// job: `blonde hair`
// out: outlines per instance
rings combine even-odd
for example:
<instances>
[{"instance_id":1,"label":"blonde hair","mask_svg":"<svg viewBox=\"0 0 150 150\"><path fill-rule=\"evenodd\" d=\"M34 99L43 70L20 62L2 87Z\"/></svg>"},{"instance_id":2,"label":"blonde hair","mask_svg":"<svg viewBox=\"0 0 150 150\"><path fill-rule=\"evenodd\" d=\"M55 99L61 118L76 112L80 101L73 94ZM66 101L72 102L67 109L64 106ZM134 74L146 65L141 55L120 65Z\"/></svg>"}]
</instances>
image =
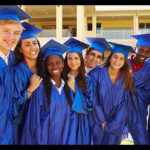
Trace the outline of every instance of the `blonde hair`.
<instances>
[{"instance_id":1,"label":"blonde hair","mask_svg":"<svg viewBox=\"0 0 150 150\"><path fill-rule=\"evenodd\" d=\"M19 27L20 29L21 34L23 30L23 27L20 22L13 20L0 20L0 25L13 24L14 24L18 25L18 29Z\"/></svg>"}]
</instances>

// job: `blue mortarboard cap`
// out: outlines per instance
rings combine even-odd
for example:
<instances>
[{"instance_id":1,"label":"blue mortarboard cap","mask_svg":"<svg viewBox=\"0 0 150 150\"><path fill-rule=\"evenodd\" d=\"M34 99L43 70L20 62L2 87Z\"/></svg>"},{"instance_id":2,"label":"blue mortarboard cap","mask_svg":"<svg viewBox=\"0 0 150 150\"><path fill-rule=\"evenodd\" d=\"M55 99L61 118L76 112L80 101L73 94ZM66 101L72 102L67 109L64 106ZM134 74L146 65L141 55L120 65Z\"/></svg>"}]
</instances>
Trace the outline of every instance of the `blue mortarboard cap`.
<instances>
[{"instance_id":1,"label":"blue mortarboard cap","mask_svg":"<svg viewBox=\"0 0 150 150\"><path fill-rule=\"evenodd\" d=\"M24 23L21 23L24 28L24 29L19 40L22 41L20 40L31 38L37 38L36 35L37 34L41 32L43 30L39 28L38 28L35 26L27 22L22 22Z\"/></svg>"},{"instance_id":2,"label":"blue mortarboard cap","mask_svg":"<svg viewBox=\"0 0 150 150\"><path fill-rule=\"evenodd\" d=\"M138 46L143 46L150 47L150 34L148 33L146 34L144 34L132 35L132 37L138 40L136 44Z\"/></svg>"},{"instance_id":3,"label":"blue mortarboard cap","mask_svg":"<svg viewBox=\"0 0 150 150\"><path fill-rule=\"evenodd\" d=\"M76 52L77 53L81 53L82 55L82 50L83 50L88 47L89 47L89 45L85 43L73 38L70 38L63 44L69 47L69 49L66 53L66 54Z\"/></svg>"},{"instance_id":4,"label":"blue mortarboard cap","mask_svg":"<svg viewBox=\"0 0 150 150\"><path fill-rule=\"evenodd\" d=\"M111 54L116 53L121 53L125 55L125 57L128 57L129 52L135 53L135 52L131 46L120 44L111 42L107 42L113 47Z\"/></svg>"},{"instance_id":5,"label":"blue mortarboard cap","mask_svg":"<svg viewBox=\"0 0 150 150\"><path fill-rule=\"evenodd\" d=\"M91 46L89 47L91 47L98 51L99 52L103 53L103 55L105 51L111 51L112 49L108 43L105 38L100 38L88 37L86 38L91 44Z\"/></svg>"},{"instance_id":6,"label":"blue mortarboard cap","mask_svg":"<svg viewBox=\"0 0 150 150\"><path fill-rule=\"evenodd\" d=\"M44 58L45 58L51 55L59 55L63 56L63 52L64 54L69 48L63 44L60 43L52 39L50 40L41 48L41 52L42 52Z\"/></svg>"},{"instance_id":7,"label":"blue mortarboard cap","mask_svg":"<svg viewBox=\"0 0 150 150\"><path fill-rule=\"evenodd\" d=\"M13 20L21 22L19 21L22 20L23 20L31 18L31 16L29 15L19 7L16 5L0 5L0 20Z\"/></svg>"}]
</instances>

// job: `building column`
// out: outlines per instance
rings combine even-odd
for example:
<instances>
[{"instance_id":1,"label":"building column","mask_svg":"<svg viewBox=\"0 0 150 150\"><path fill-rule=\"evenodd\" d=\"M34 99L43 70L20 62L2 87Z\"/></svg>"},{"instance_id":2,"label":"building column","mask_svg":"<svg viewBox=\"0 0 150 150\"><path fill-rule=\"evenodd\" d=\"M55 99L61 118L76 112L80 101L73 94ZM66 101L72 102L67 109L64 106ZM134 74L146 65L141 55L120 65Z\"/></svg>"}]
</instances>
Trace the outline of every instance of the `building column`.
<instances>
[{"instance_id":1,"label":"building column","mask_svg":"<svg viewBox=\"0 0 150 150\"><path fill-rule=\"evenodd\" d=\"M56 40L59 42L61 42L62 38L62 6L61 5L57 5L56 8Z\"/></svg>"},{"instance_id":2,"label":"building column","mask_svg":"<svg viewBox=\"0 0 150 150\"><path fill-rule=\"evenodd\" d=\"M93 16L92 19L92 28L93 36L96 37L96 16Z\"/></svg>"},{"instance_id":3,"label":"building column","mask_svg":"<svg viewBox=\"0 0 150 150\"><path fill-rule=\"evenodd\" d=\"M21 7L20 7L24 11L26 12L26 6L25 5L21 5ZM27 19L25 20L26 22L29 22L29 19ZM30 14L29 14L30 15ZM32 16L31 16L32 17ZM23 21L24 21L24 20Z\"/></svg>"},{"instance_id":4,"label":"building column","mask_svg":"<svg viewBox=\"0 0 150 150\"><path fill-rule=\"evenodd\" d=\"M86 39L87 35L87 16L85 16L84 19L85 31L84 38L83 42L87 43L89 41Z\"/></svg>"},{"instance_id":5,"label":"building column","mask_svg":"<svg viewBox=\"0 0 150 150\"><path fill-rule=\"evenodd\" d=\"M77 39L83 41L84 41L85 35L85 23L84 20L85 22L84 13L84 6L82 5L77 5Z\"/></svg>"},{"instance_id":6,"label":"building column","mask_svg":"<svg viewBox=\"0 0 150 150\"><path fill-rule=\"evenodd\" d=\"M133 32L134 36L135 34L139 34L139 29L138 16L138 12L136 12L136 13L133 17ZM136 43L136 40L134 38L133 40L133 44L135 47Z\"/></svg>"},{"instance_id":7,"label":"building column","mask_svg":"<svg viewBox=\"0 0 150 150\"><path fill-rule=\"evenodd\" d=\"M134 24L133 28L134 26L133 30L133 34L138 34L139 30L138 18L138 14L136 13L133 18L133 24Z\"/></svg>"}]
</instances>

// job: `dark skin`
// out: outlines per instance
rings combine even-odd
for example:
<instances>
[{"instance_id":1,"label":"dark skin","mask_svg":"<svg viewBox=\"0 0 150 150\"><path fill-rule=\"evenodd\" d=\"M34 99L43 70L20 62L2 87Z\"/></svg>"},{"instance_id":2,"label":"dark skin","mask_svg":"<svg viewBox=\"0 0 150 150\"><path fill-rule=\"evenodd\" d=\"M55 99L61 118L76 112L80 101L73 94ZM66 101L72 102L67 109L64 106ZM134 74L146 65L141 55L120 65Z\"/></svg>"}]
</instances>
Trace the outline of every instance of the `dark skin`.
<instances>
[{"instance_id":1,"label":"dark skin","mask_svg":"<svg viewBox=\"0 0 150 150\"><path fill-rule=\"evenodd\" d=\"M56 55L51 55L48 57L47 64L47 69L51 76L51 77L55 82L56 83L55 85L58 89L61 85L61 74L63 70L64 64L64 63L60 56Z\"/></svg>"},{"instance_id":2,"label":"dark skin","mask_svg":"<svg viewBox=\"0 0 150 150\"><path fill-rule=\"evenodd\" d=\"M150 58L150 47L142 46L138 46L134 49L136 50L136 54L133 58L133 62L134 62L136 66L137 64L137 66L142 64L143 63L149 58Z\"/></svg>"}]
</instances>

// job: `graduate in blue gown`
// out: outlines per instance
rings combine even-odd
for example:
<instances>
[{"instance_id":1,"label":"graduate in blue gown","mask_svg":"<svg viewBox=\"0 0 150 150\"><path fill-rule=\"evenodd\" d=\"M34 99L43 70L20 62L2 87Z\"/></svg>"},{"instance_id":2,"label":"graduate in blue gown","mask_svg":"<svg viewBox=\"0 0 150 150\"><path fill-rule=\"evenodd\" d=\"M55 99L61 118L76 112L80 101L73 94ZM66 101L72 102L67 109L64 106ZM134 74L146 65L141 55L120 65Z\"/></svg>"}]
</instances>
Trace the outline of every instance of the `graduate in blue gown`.
<instances>
[{"instance_id":1,"label":"graduate in blue gown","mask_svg":"<svg viewBox=\"0 0 150 150\"><path fill-rule=\"evenodd\" d=\"M95 38L91 37L91 38L88 37L87 39L90 43L91 44L90 47L87 48L84 61L85 67L85 68L87 75L90 75L101 67L100 64L102 63L104 56L104 52L107 51L111 51L112 48L111 47L106 40L107 39L101 38ZM98 110L99 109L97 105L94 105L94 109ZM91 138L91 144L93 144L92 140ZM92 129L94 128L91 128L91 132L92 134ZM96 102L96 97L94 101ZM98 113L100 112L98 111L97 111ZM95 116L97 116L96 113Z\"/></svg>"},{"instance_id":2,"label":"graduate in blue gown","mask_svg":"<svg viewBox=\"0 0 150 150\"><path fill-rule=\"evenodd\" d=\"M106 51L110 51L111 49L110 45L108 43L105 38L99 38L87 37L87 39L90 43L91 44L90 47L89 46L86 50L84 62L85 66L86 73L89 75L95 70L97 70L99 68L101 63L102 63L104 56L104 52Z\"/></svg>"},{"instance_id":3,"label":"graduate in blue gown","mask_svg":"<svg viewBox=\"0 0 150 150\"><path fill-rule=\"evenodd\" d=\"M83 144L88 144L89 140L88 128L88 124L85 124L86 119L86 113L82 104L77 102L82 98L78 90L75 94L72 92L66 81L66 74L62 73L64 65L64 61L62 53L69 48L53 40L48 41L41 49L43 53L45 61L46 74L45 78L37 90L33 93L31 97L30 102L28 113L25 124L22 137L21 144L41 144L39 145L46 144L50 145ZM88 100L92 100L93 95L88 95L92 98Z\"/></svg>"},{"instance_id":4,"label":"graduate in blue gown","mask_svg":"<svg viewBox=\"0 0 150 150\"><path fill-rule=\"evenodd\" d=\"M111 54L106 61L106 62L103 67L92 73L92 77L94 78L96 83L96 87L97 97L95 105L97 106L90 115L90 121L93 126L93 130L92 134L93 138L93 144L98 145L102 144L103 145L116 145L120 144L120 139L125 127L127 126L129 119L129 112L134 111L134 107L130 107L133 105L132 98L133 94L134 96L134 90L132 86L132 78L129 65L128 66L127 58L129 51L134 52L132 48L128 46L114 43L110 44L114 46L113 47ZM133 113L133 119L135 124L136 122L136 113Z\"/></svg>"},{"instance_id":5,"label":"graduate in blue gown","mask_svg":"<svg viewBox=\"0 0 150 150\"><path fill-rule=\"evenodd\" d=\"M16 5L0 5L0 32L1 30L0 39L0 69L5 67L9 65L15 64L16 61L14 53L12 50L12 49L17 43L18 42L22 31L22 27L20 21L26 19L30 18L31 17L27 14L20 8ZM9 35L12 34L12 36Z\"/></svg>"},{"instance_id":6,"label":"graduate in blue gown","mask_svg":"<svg viewBox=\"0 0 150 150\"><path fill-rule=\"evenodd\" d=\"M12 49L17 43L20 37L22 31L21 20L27 19L31 17L20 8L16 5L0 5L0 52L0 98L0 143L1 145L6 144L4 145L13 144L12 127L12 122L10 118L9 117L9 113L10 109L11 101L10 97L6 98L5 97L5 92L7 92L6 94L9 95L10 88L9 86L5 86L6 82L8 84L10 80L6 77L5 76L8 71L7 72L7 67L16 63L16 61L14 53L12 50Z\"/></svg>"},{"instance_id":7,"label":"graduate in blue gown","mask_svg":"<svg viewBox=\"0 0 150 150\"><path fill-rule=\"evenodd\" d=\"M150 34L139 34L137 35L132 35L137 41L135 51L136 49L136 54L131 56L128 60L130 67L131 67L134 78L134 90L135 90L139 106L137 109L139 114L139 121L137 125L136 126L132 126L130 127L131 133L131 137L132 135L135 144L141 145L150 144L147 129L147 123L148 107L149 103L150 105L150 100L148 95L150 90L150 60L148 59L150 56Z\"/></svg>"},{"instance_id":8,"label":"graduate in blue gown","mask_svg":"<svg viewBox=\"0 0 150 150\"><path fill-rule=\"evenodd\" d=\"M79 113L78 118L71 123L72 128L76 129L72 131L71 127L70 129L70 133L69 138L70 136L70 142L73 136L74 137L78 134L76 142L73 144L90 144L91 142L90 125L89 118L89 114L93 109L93 102L95 99L96 94L95 91L95 85L91 76L90 75L86 76L85 71L84 63L83 61L82 50L83 50L88 47L88 45L80 41L73 38L69 38L64 44L68 46L70 48L69 49L66 53L64 69L64 72L67 78L67 82L69 86L71 89L71 95L75 97L75 93L79 92L81 97L82 98L79 97L76 102L74 101L72 108L72 109L77 111Z\"/></svg>"},{"instance_id":9,"label":"graduate in blue gown","mask_svg":"<svg viewBox=\"0 0 150 150\"><path fill-rule=\"evenodd\" d=\"M9 115L10 121L12 122L13 130L13 143L11 144L18 144L21 135L22 125L24 121L24 116L26 113L28 105L28 101L32 92L36 89L42 80L43 74L43 60L42 56L40 52L40 44L37 39L36 34L37 34L42 31L42 30L26 22L22 22L22 26L26 29L22 32L20 40L15 48L15 53L17 61L17 64L12 66L8 67L7 71L8 71L5 76L5 81L4 87L9 88L9 92L5 90L5 100L10 102L9 107L8 105ZM6 82L7 79L8 82Z\"/></svg>"}]
</instances>

